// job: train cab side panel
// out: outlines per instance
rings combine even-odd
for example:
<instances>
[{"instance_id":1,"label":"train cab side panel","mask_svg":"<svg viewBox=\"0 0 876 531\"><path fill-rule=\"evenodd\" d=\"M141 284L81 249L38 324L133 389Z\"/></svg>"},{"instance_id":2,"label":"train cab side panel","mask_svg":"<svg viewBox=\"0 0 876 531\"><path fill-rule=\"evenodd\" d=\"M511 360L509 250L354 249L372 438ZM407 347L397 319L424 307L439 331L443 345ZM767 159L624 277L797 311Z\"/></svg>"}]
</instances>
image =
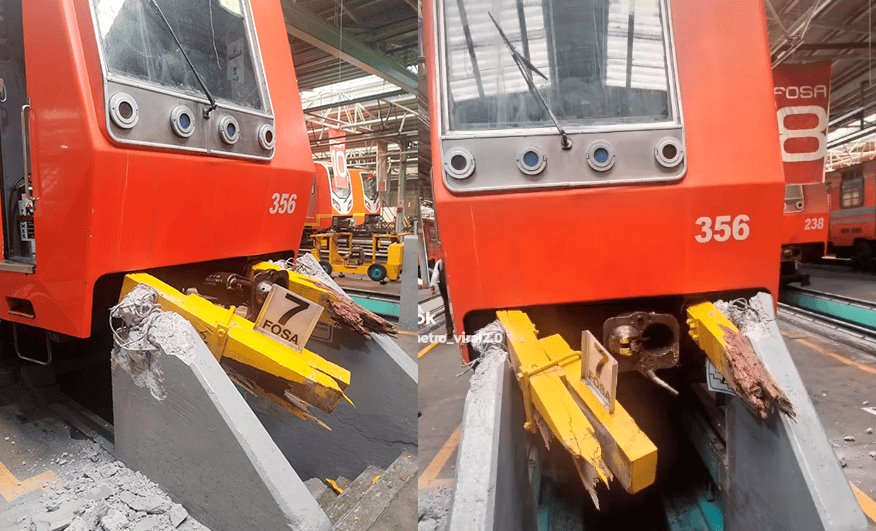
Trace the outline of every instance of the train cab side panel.
<instances>
[{"instance_id":1,"label":"train cab side panel","mask_svg":"<svg viewBox=\"0 0 876 531\"><path fill-rule=\"evenodd\" d=\"M447 59L440 65L427 53L432 105L435 209L442 226L442 241L456 329L472 333L465 325L466 315L482 310L762 288L776 294L782 228L779 208L785 190L780 155L775 147L777 134L764 6L756 2L734 5L733 9L694 9L680 1L650 3L635 16L663 29L664 50L653 50L665 66L647 74L623 68L603 55L610 38L605 30L614 18L630 15L610 10L608 2L594 2L596 17L556 1L539 21L553 38L519 42L518 18L512 5L494 14L486 3L468 2L465 17L471 31L465 33L456 2L436 0L436 22L428 21L427 48L434 45ZM552 123L535 94L528 91L521 70L513 66L511 46L528 48L546 79L533 75L564 131ZM559 69L551 62L553 42L567 43L577 64ZM563 281L560 277L574 263L575 275ZM623 110L609 109L613 101L627 101ZM623 121L611 118L618 112L629 114ZM509 47L496 27L514 42ZM471 47L471 34L482 40ZM571 98L572 89L587 97Z\"/></svg>"},{"instance_id":2,"label":"train cab side panel","mask_svg":"<svg viewBox=\"0 0 876 531\"><path fill-rule=\"evenodd\" d=\"M812 261L823 256L828 238L830 215L830 208L828 192L828 185L824 183L801 185L786 185L783 219L783 260L793 260Z\"/></svg>"},{"instance_id":3,"label":"train cab side panel","mask_svg":"<svg viewBox=\"0 0 876 531\"><path fill-rule=\"evenodd\" d=\"M239 77L211 76L218 107L205 117L209 102L185 66L168 30L145 2L61 0L56 2L20 2L26 73L14 86L19 95L4 102L4 115L23 116L29 125L29 155L32 178L34 256L20 243L9 242L19 220L12 206L27 190L15 182L23 175L4 174L4 213L5 259L0 270L0 288L7 298L0 306L1 318L80 337L89 335L94 281L106 274L288 250L300 238L305 212L304 203L314 173L280 4L273 2L244 2L216 13L215 29L221 36L217 60L209 36L210 26L183 0L166 0L158 3L192 49L210 51L194 58L217 69L216 61L239 70ZM144 40L128 39L130 27L140 27L161 53L150 56L135 53ZM29 301L32 316L10 311L9 297ZM12 127L2 130L3 144L21 133ZM4 168L13 167L14 152L3 150ZM11 15L4 22L15 25L19 20ZM187 88L168 89L175 82ZM20 102L30 101L23 113Z\"/></svg>"}]
</instances>

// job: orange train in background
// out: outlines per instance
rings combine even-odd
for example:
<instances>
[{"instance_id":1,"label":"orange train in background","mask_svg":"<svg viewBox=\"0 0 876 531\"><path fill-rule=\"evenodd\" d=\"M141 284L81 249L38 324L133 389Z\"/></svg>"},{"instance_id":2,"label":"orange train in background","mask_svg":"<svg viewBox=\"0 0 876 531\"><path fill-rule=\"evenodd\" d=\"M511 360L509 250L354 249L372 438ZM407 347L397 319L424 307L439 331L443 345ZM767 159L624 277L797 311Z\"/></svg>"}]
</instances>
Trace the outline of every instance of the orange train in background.
<instances>
[{"instance_id":1,"label":"orange train in background","mask_svg":"<svg viewBox=\"0 0 876 531\"><path fill-rule=\"evenodd\" d=\"M558 330L557 315L579 315L572 310L600 308L613 314L683 307L683 302L762 290L777 294L782 237L781 205L784 189L763 4L749 1L720 10L708 3L668 2L645 2L634 14L644 33L619 39L605 29L614 22L627 28L628 9L597 1L595 10L576 8L572 0L556 2L523 31L513 3L491 13L484 3L469 0L464 18L456 2L439 0L426 7L426 54L431 106L434 202L440 230L456 333L472 333L495 317L495 309L532 307L538 329ZM636 66L623 58L628 43L646 53L648 66ZM580 344L580 327L569 327L567 338L573 346ZM558 42L564 43L564 64L556 64ZM532 60L515 59L525 48ZM529 75L539 94L526 86ZM545 224L565 229L545 232ZM592 328L601 335L601 321Z\"/></svg>"},{"instance_id":2,"label":"orange train in background","mask_svg":"<svg viewBox=\"0 0 876 531\"><path fill-rule=\"evenodd\" d=\"M212 271L216 260L235 260L243 264L249 257L289 250L300 238L314 169L280 2L232 2L214 11L213 28L197 6L181 0L162 0L157 3L188 49L205 82L202 87L158 13L145 2L60 0L49 2L13 1L3 3L1 53L11 59L0 64L8 96L0 103L4 118L2 128L3 259L0 263L0 319L75 337L90 337L94 318L102 327L106 320L106 305L118 297L122 273L161 268L167 281L192 271Z\"/></svg>"},{"instance_id":3,"label":"orange train in background","mask_svg":"<svg viewBox=\"0 0 876 531\"><path fill-rule=\"evenodd\" d=\"M872 262L876 254L876 161L871 161L828 173L826 179L830 189L830 250L841 257L850 257L856 267L867 270L873 267Z\"/></svg>"},{"instance_id":4,"label":"orange train in background","mask_svg":"<svg viewBox=\"0 0 876 531\"><path fill-rule=\"evenodd\" d=\"M381 200L378 181L376 174L368 170L353 168L349 168L350 180L352 185L353 195L353 215L356 225L361 225L380 216L381 212Z\"/></svg>"},{"instance_id":5,"label":"orange train in background","mask_svg":"<svg viewBox=\"0 0 876 531\"><path fill-rule=\"evenodd\" d=\"M315 173L311 187L311 193L305 218L305 226L313 230L325 230L332 227L334 218L332 206L332 202L331 183L329 175L331 167L322 163L316 162L314 164Z\"/></svg>"},{"instance_id":6,"label":"orange train in background","mask_svg":"<svg viewBox=\"0 0 876 531\"><path fill-rule=\"evenodd\" d=\"M352 219L355 225L362 225L380 214L381 208L376 175L370 171L353 168L347 168L347 178L336 182L334 169L328 164L316 161L315 166L316 172L312 186L311 196L306 217L306 226L315 230L324 230L332 227L336 221L340 223Z\"/></svg>"}]
</instances>

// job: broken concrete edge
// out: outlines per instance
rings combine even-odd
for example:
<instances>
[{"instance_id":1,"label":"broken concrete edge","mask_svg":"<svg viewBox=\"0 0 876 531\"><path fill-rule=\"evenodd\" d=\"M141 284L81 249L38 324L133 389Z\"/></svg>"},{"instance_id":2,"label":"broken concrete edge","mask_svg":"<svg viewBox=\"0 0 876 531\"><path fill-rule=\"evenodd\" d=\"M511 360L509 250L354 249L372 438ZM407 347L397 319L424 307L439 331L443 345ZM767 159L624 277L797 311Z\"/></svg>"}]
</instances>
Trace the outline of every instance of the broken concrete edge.
<instances>
[{"instance_id":1,"label":"broken concrete edge","mask_svg":"<svg viewBox=\"0 0 876 531\"><path fill-rule=\"evenodd\" d=\"M794 405L796 418L774 413L765 424L758 419L748 423L746 415L756 418L750 410L737 408L730 413L738 418L735 422L728 422L728 429L747 429L746 426L758 426L774 435L770 440L784 447L777 447L776 452L791 452L805 486L798 494L809 496L814 506L811 512L824 530L867 530L867 521L855 497L832 448L806 388L789 352L777 324L773 298L769 293L760 292L748 301L759 315L758 323L742 323L741 330L748 338L762 363ZM794 497L783 488L772 489L767 485L752 485L743 502L747 506L751 505L752 495L763 489L763 499L768 500L778 497ZM790 522L794 514L808 513L802 507L808 500L792 500L788 505L789 515L779 515L779 521ZM742 473L742 477L730 478L735 489L742 489L747 475ZM777 475L791 478L788 483L797 483L791 471L783 470ZM777 505L770 504L769 511L778 512ZM731 452L731 460L743 452ZM806 525L811 526L815 522L809 521ZM732 505L727 509L732 514ZM759 456L745 456L755 459ZM729 440L733 434L728 433Z\"/></svg>"},{"instance_id":2,"label":"broken concrete edge","mask_svg":"<svg viewBox=\"0 0 876 531\"><path fill-rule=\"evenodd\" d=\"M477 331L472 341L472 348L480 354L479 362L471 379L465 402L456 465L456 477L448 520L448 529L452 531L475 530L535 529L535 514L532 488L529 481L525 448L526 440L523 429L522 398L512 371L504 345L504 330L497 321Z\"/></svg>"},{"instance_id":3,"label":"broken concrete edge","mask_svg":"<svg viewBox=\"0 0 876 531\"><path fill-rule=\"evenodd\" d=\"M141 472L177 498L201 521L214 528L243 528L252 526L275 529L330 529L329 520L190 323L176 313L151 310L146 305L139 308L127 324L129 335L116 334L117 351L125 351L131 360L146 360L146 365L115 364L113 370L113 405L116 423L115 444L116 455L130 467ZM137 376L149 371L161 374L150 383L161 382L157 397L155 385L137 381ZM190 352L178 353L180 346L190 346ZM209 459L220 460L212 466L204 466ZM172 441L173 452L166 452L168 441ZM132 304L144 301L135 297ZM146 351L136 352L138 345Z\"/></svg>"}]
</instances>

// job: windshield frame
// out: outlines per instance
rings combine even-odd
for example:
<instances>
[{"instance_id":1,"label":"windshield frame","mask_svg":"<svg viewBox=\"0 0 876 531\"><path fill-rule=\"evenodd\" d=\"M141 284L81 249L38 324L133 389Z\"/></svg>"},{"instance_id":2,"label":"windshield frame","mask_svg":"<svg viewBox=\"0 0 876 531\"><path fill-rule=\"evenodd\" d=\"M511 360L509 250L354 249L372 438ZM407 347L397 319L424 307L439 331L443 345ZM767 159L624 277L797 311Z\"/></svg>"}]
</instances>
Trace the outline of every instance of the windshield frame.
<instances>
[{"instance_id":1,"label":"windshield frame","mask_svg":"<svg viewBox=\"0 0 876 531\"><path fill-rule=\"evenodd\" d=\"M269 119L274 119L272 103L261 54L255 21L252 12L251 0L240 0L242 7L242 14L252 61L262 102L262 109L251 108L220 98L216 98L217 108L229 110ZM105 93L109 82L138 88L152 92L175 97L208 106L210 102L203 93L195 94L156 83L146 81L129 76L112 72L108 68L97 15L97 8L96 3L100 0L87 0L91 14L93 34L96 41L103 79L103 86Z\"/></svg>"},{"instance_id":2,"label":"windshield frame","mask_svg":"<svg viewBox=\"0 0 876 531\"><path fill-rule=\"evenodd\" d=\"M447 52L444 9L446 2L455 0L435 0L437 6L435 20L432 31L437 45L437 74L433 81L440 100L439 124L438 128L442 139L456 139L531 136L558 136L557 128L553 126L453 130L451 126L450 115L449 85L447 75ZM560 119L560 124L568 135L583 133L659 130L683 126L683 119L679 88L675 43L671 22L672 16L669 0L658 0L661 11L661 22L663 34L664 55L666 59L666 71L669 89L670 120L647 122L618 123L587 126L575 125Z\"/></svg>"}]
</instances>

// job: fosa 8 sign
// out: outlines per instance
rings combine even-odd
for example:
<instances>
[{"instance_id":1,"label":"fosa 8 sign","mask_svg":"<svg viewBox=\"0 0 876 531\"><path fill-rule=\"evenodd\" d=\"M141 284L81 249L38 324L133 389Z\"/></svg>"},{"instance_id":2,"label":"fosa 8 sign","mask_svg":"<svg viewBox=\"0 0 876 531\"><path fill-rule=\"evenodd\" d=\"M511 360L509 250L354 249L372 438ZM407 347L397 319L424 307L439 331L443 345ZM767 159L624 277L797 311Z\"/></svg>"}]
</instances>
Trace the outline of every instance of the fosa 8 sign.
<instances>
[{"instance_id":1,"label":"fosa 8 sign","mask_svg":"<svg viewBox=\"0 0 876 531\"><path fill-rule=\"evenodd\" d=\"M802 64L781 64L773 71L774 79L774 93L776 98L779 135L786 184L800 184L821 183L824 179L824 160L827 149L831 65L830 61Z\"/></svg>"}]
</instances>

